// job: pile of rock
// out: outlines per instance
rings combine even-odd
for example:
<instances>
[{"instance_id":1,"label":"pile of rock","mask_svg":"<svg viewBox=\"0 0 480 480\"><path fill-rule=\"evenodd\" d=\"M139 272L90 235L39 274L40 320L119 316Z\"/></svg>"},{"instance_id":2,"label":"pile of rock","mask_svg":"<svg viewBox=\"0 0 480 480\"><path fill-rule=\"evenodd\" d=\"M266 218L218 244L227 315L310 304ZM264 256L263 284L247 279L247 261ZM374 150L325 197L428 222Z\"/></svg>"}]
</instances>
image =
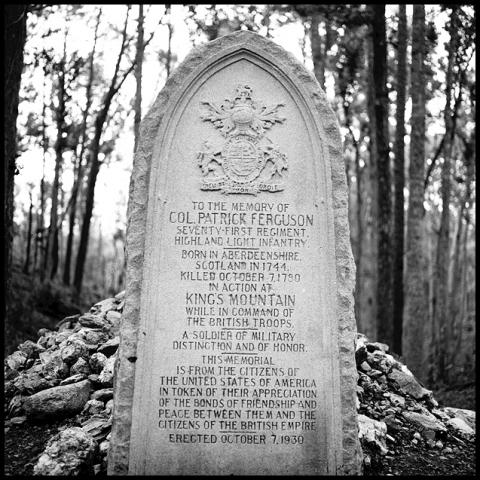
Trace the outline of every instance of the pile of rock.
<instances>
[{"instance_id":1,"label":"pile of rock","mask_svg":"<svg viewBox=\"0 0 480 480\"><path fill-rule=\"evenodd\" d=\"M395 471L396 454L406 447L415 446L418 455L421 451L431 450L437 458L447 459L441 455L454 453L452 448L466 440L472 441L475 434L475 412L456 408L440 408L431 391L423 387L407 367L388 353L390 347L381 343L370 343L364 335L359 334L357 338L356 351L356 360L359 377L357 387L359 422L359 434L364 455L364 466L367 471L373 462L390 466L386 468L387 472L400 473Z\"/></svg>"},{"instance_id":2,"label":"pile of rock","mask_svg":"<svg viewBox=\"0 0 480 480\"><path fill-rule=\"evenodd\" d=\"M34 468L34 473L38 475L73 475L85 473L97 473L106 471L106 458L112 419L113 395L113 374L119 340L119 325L124 302L124 292L113 298L107 299L93 306L88 313L65 318L57 326L55 331L40 329L38 342L27 341L18 346L18 350L5 359L5 407L7 419L6 426L32 421L55 419L76 415L75 420L79 427L67 427L52 438Z\"/></svg>"},{"instance_id":3,"label":"pile of rock","mask_svg":"<svg viewBox=\"0 0 480 480\"><path fill-rule=\"evenodd\" d=\"M114 367L119 340L119 325L124 302L124 292L113 298L107 299L93 306L88 313L66 318L58 323L56 331L40 330L38 342L25 341L5 361L5 396L6 426L32 421L74 417L76 426L66 426L51 438L35 465L34 475L72 475L105 473L112 419ZM396 473L393 465L399 450L411 446L426 448L440 455L453 454L452 445L475 436L475 412L451 408L439 408L431 392L420 384L406 366L389 354L387 345L368 342L365 336L359 334L357 339L356 358L359 376L357 390L358 396L359 434L364 454L364 466L367 474L373 463L392 464L386 471Z\"/></svg>"}]
</instances>

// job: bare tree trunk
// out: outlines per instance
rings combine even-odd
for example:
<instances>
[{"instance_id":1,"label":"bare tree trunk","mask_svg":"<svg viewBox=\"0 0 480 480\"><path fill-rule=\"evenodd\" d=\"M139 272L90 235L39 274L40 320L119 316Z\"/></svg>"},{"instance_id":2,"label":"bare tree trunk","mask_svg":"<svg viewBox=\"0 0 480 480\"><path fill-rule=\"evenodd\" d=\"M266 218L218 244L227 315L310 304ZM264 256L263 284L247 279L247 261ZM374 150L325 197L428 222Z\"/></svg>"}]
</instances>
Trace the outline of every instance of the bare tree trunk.
<instances>
[{"instance_id":1,"label":"bare tree trunk","mask_svg":"<svg viewBox=\"0 0 480 480\"><path fill-rule=\"evenodd\" d=\"M30 260L31 246L32 234L33 212L33 207L32 190L30 187L29 194L30 203L28 217L27 241L26 256L23 271L25 274L29 274Z\"/></svg>"},{"instance_id":2,"label":"bare tree trunk","mask_svg":"<svg viewBox=\"0 0 480 480\"><path fill-rule=\"evenodd\" d=\"M125 51L127 40L127 27L130 7L128 6L122 37L121 47L110 86L103 100L103 107L98 113L95 120L95 132L94 137L90 146L90 156L91 166L88 178L85 205L85 213L82 225L80 240L75 270L74 281L74 285L77 296L81 291L85 262L87 254L90 225L93 211L95 186L100 164L99 158L101 137L103 130L111 104L113 98L120 88L127 76L135 66L135 61L131 66L123 75L121 79L117 82L119 75L120 63Z\"/></svg>"},{"instance_id":3,"label":"bare tree trunk","mask_svg":"<svg viewBox=\"0 0 480 480\"><path fill-rule=\"evenodd\" d=\"M467 296L468 289L467 280L468 266L467 247L469 230L468 232L469 224L468 215L462 244L462 258L463 260L461 270L461 280L460 284L461 288L460 300L459 318L457 326L457 334L455 340L455 346L451 360L453 365L456 365L459 355L462 351L463 333L465 320L468 314Z\"/></svg>"},{"instance_id":4,"label":"bare tree trunk","mask_svg":"<svg viewBox=\"0 0 480 480\"><path fill-rule=\"evenodd\" d=\"M56 160L55 161L55 174L52 189L51 202L50 223L48 233L48 244L47 257L51 260L49 272L50 279L54 278L56 274L58 266L58 197L60 185L60 174L63 162L63 149L64 145L63 134L65 123L65 80L66 58L66 48L67 30L65 30L63 57L59 65L58 88L58 106L56 110L57 137L55 147Z\"/></svg>"},{"instance_id":5,"label":"bare tree trunk","mask_svg":"<svg viewBox=\"0 0 480 480\"><path fill-rule=\"evenodd\" d=\"M322 89L325 90L325 70L324 61L322 53L322 43L321 38L319 33L320 15L314 12L311 14L310 35L310 40L311 46L312 58L314 69L314 74Z\"/></svg>"},{"instance_id":6,"label":"bare tree trunk","mask_svg":"<svg viewBox=\"0 0 480 480\"><path fill-rule=\"evenodd\" d=\"M361 240L362 261L359 266L358 285L362 285L357 295L359 306L358 311L360 315L357 319L360 331L373 341L377 339L377 327L376 323L377 309L377 296L378 270L377 259L378 239L377 211L378 207L376 139L375 134L376 126L374 106L375 101L372 69L373 53L372 37L370 33L366 38L367 63L366 68L368 79L367 97L368 119L369 153L365 169L365 174L363 178L363 188L359 193L364 196L362 217L363 233Z\"/></svg>"},{"instance_id":7,"label":"bare tree trunk","mask_svg":"<svg viewBox=\"0 0 480 480\"><path fill-rule=\"evenodd\" d=\"M43 92L42 119L42 147L43 151L42 162L42 177L40 185L40 216L38 224L37 233L39 239L41 255L40 266L40 279L43 283L46 274L46 270L48 262L48 258L47 253L48 247L45 243L45 198L46 194L45 183L45 172L46 156L48 149L48 138L46 134L46 124L45 120L46 116L46 101L45 97L46 85L44 77ZM47 239L48 241L48 234Z\"/></svg>"},{"instance_id":8,"label":"bare tree trunk","mask_svg":"<svg viewBox=\"0 0 480 480\"><path fill-rule=\"evenodd\" d=\"M387 76L387 52L385 14L385 5L375 4L373 8L373 78L375 90L375 107L376 129L378 199L378 277L377 300L377 333L379 341L392 345L393 328L392 289L391 221L392 211L390 162L389 157L388 124L388 98L386 82Z\"/></svg>"},{"instance_id":9,"label":"bare tree trunk","mask_svg":"<svg viewBox=\"0 0 480 480\"><path fill-rule=\"evenodd\" d=\"M425 270L426 264L424 246L424 192L423 188L425 164L425 72L424 66L425 50L425 12L424 5L413 6L412 35L412 63L411 86L412 108L409 176L409 200L407 220L404 322L402 336L402 349L403 355L410 369L420 378L425 377L424 360L423 352L424 326L428 317L428 297L425 291Z\"/></svg>"},{"instance_id":10,"label":"bare tree trunk","mask_svg":"<svg viewBox=\"0 0 480 480\"><path fill-rule=\"evenodd\" d=\"M456 372L454 371L455 361L461 340L461 331L463 324L463 318L461 314L464 303L464 294L463 290L467 290L466 282L464 283L465 274L463 269L467 268L466 248L468 232L469 211L468 211L471 199L472 189L472 184L474 176L474 144L475 132L473 132L471 142L463 138L465 149L464 155L466 170L465 189L465 193L460 204L458 216L458 224L453 258L452 279L449 297L449 326L447 336L449 343L449 347L447 353L447 365L452 367L447 372L448 383L452 383ZM466 219L465 235L463 235L463 226L464 216ZM459 261L463 252L463 262ZM461 239L465 236L464 240Z\"/></svg>"},{"instance_id":11,"label":"bare tree trunk","mask_svg":"<svg viewBox=\"0 0 480 480\"><path fill-rule=\"evenodd\" d=\"M453 6L451 15L449 33L450 31L449 56L446 79L446 96L445 119L446 130L449 134L446 139L447 144L444 149L444 161L442 166L441 183L442 211L435 266L433 315L435 328L435 341L434 345L435 361L433 379L436 383L445 380L445 357L446 353L445 346L445 332L448 310L448 274L450 257L450 215L449 211L451 192L451 158L454 136L451 114L451 101L453 89L453 74L457 45L457 6Z\"/></svg>"},{"instance_id":12,"label":"bare tree trunk","mask_svg":"<svg viewBox=\"0 0 480 480\"><path fill-rule=\"evenodd\" d=\"M135 70L136 88L135 102L134 109L135 113L134 120L134 152L136 151L138 143L141 118L142 87L142 71L144 52L144 22L143 5L139 3L139 10L137 32L137 39L136 62Z\"/></svg>"},{"instance_id":13,"label":"bare tree trunk","mask_svg":"<svg viewBox=\"0 0 480 480\"><path fill-rule=\"evenodd\" d=\"M63 276L63 282L66 286L70 284L70 273L76 215L78 195L83 178L83 159L85 154L87 141L87 121L92 101L92 88L94 77L94 60L98 35L98 30L102 12L100 8L97 15L97 20L94 35L93 47L89 59L89 75L86 87L86 105L83 113L80 137L80 152L78 156L78 160L74 185L72 191L71 203L69 219L69 231L67 241L65 260L65 266Z\"/></svg>"},{"instance_id":14,"label":"bare tree trunk","mask_svg":"<svg viewBox=\"0 0 480 480\"><path fill-rule=\"evenodd\" d=\"M8 5L4 7L4 44L8 48L4 48L4 126L4 199L4 231L5 245L4 254L7 318L8 318L10 294L12 257L14 202L14 177L16 173L17 142L16 137L17 132L16 123L18 114L19 94L23 66L24 46L26 38L26 27L27 5L19 4L17 5Z\"/></svg>"},{"instance_id":15,"label":"bare tree trunk","mask_svg":"<svg viewBox=\"0 0 480 480\"><path fill-rule=\"evenodd\" d=\"M406 5L402 4L399 8L398 41L397 101L396 120L395 158L394 175L395 194L394 201L394 226L393 275L393 351L400 355L402 354L402 333L403 311L403 272L404 238L404 209L405 161L404 157L405 113L407 73L406 69L407 35Z\"/></svg>"}]
</instances>

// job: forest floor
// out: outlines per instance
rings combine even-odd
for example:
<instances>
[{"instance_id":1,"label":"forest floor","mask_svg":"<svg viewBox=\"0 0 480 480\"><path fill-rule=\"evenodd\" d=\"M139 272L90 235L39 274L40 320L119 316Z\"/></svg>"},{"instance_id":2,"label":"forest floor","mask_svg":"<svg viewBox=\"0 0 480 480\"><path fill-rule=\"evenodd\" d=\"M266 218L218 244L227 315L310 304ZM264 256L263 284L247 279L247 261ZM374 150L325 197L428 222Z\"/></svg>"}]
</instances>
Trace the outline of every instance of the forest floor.
<instances>
[{"instance_id":1,"label":"forest floor","mask_svg":"<svg viewBox=\"0 0 480 480\"><path fill-rule=\"evenodd\" d=\"M456 438L451 442L445 441L443 450L432 449L424 442L413 444L411 440L411 432L406 430L399 430L395 436L395 444L388 444L391 454L380 456L375 452L371 452L372 463L369 467L365 467L364 475L381 476L386 475L390 476L423 475L433 476L442 475L450 476L465 475L476 476L476 443L474 439ZM440 391L433 390L434 397L438 400L441 406L445 406L475 410L475 386L471 386L467 388L458 390ZM445 454L449 447L451 451Z\"/></svg>"}]
</instances>

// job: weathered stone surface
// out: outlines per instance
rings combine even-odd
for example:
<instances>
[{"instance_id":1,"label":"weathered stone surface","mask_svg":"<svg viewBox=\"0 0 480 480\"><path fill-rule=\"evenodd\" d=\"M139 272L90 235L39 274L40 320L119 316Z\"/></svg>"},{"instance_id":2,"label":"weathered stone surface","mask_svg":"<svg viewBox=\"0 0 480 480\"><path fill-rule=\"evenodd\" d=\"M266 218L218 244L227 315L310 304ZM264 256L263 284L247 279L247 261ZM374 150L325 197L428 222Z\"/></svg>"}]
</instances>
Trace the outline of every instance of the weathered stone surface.
<instances>
[{"instance_id":1,"label":"weathered stone surface","mask_svg":"<svg viewBox=\"0 0 480 480\"><path fill-rule=\"evenodd\" d=\"M25 422L27 419L27 417L25 416L17 416L19 417L14 417L9 420L9 424L19 425L25 423Z\"/></svg>"},{"instance_id":2,"label":"weathered stone surface","mask_svg":"<svg viewBox=\"0 0 480 480\"><path fill-rule=\"evenodd\" d=\"M250 32L236 32L195 50L168 80L167 85L142 123L140 144L136 152L129 199L127 235L127 285L119 351L119 367L115 382L114 428L109 454L109 474L323 474L355 474L361 469L356 410L355 328L352 292L356 272L349 243L348 204L341 139L336 118L312 74L276 44ZM289 215L313 215L314 221L305 244L283 250L301 252L298 264L286 263L303 278L296 284L279 279L272 286L274 294L296 294L292 326L257 328L274 359L277 367L285 368L306 384L314 379L314 390L319 393L313 416L319 421L311 430L286 429L290 435L302 435L302 446L279 444L260 425L252 434L266 436L257 445L228 442L240 430L239 425L201 427L187 433L165 425L165 412L158 414L159 394L163 376L173 376L179 380L188 376L188 367L202 366L200 354L222 356L230 351L205 352L172 347L173 342L190 341L194 324L187 325L185 315L186 292L206 294L208 274L222 272L222 268L197 268L192 260L181 262L181 246L174 247L173 236L178 229L186 229L178 238L199 234L187 232L188 223L195 229L198 222L181 221L182 215L200 218L192 202L206 201L205 213L223 213L234 213L233 203L250 204ZM219 168L210 157L208 140L221 145L212 147L226 152L228 177L221 186L229 195L214 190ZM223 246L252 248L263 255L264 248L248 247L248 237L258 237L258 232L236 234L209 220L205 225L224 228L217 235L232 242ZM189 438L197 433L219 441L214 444L173 444L169 437L186 433ZM272 351L276 333L296 335L277 340L280 349L287 343L296 343L297 355ZM236 109L222 133L214 129L224 121L216 119L215 108L232 108ZM265 102L264 119L253 125L250 101ZM257 159L263 183L239 177L258 168L242 164ZM243 340L253 342L256 355L261 337L254 340L249 330ZM179 282L181 265L186 274L200 275L201 279L187 278ZM221 325L213 329L197 324L197 331L221 332ZM237 399L216 391L212 400ZM217 381L227 374L212 363ZM261 138L266 141L262 156L255 156ZM231 99L220 107L206 107L225 98ZM243 187L248 194L259 188L256 198L239 193ZM258 289L269 281L256 279L252 281ZM245 408L231 406L226 411L240 410L244 421ZM173 401L171 386L167 387L167 399ZM253 398L251 384L242 386L249 389L248 400ZM276 372L270 380L287 375ZM255 372L246 376L261 381ZM209 206L208 201L218 202L219 207ZM194 253L205 249L186 247ZM273 226L257 223L252 228ZM296 407L292 410L297 419L300 415ZM289 170L283 179L286 161ZM301 354L299 344L307 345ZM252 135L248 141L242 132ZM243 326L223 324L227 328ZM159 427L159 415L165 426ZM269 183L275 175L277 184ZM204 161L202 172L197 166Z\"/></svg>"},{"instance_id":3,"label":"weathered stone surface","mask_svg":"<svg viewBox=\"0 0 480 480\"><path fill-rule=\"evenodd\" d=\"M377 350L379 350L383 352L384 353L388 353L389 349L389 346L386 344L379 342L369 342L367 347L368 351L373 352Z\"/></svg>"},{"instance_id":4,"label":"weathered stone surface","mask_svg":"<svg viewBox=\"0 0 480 480\"><path fill-rule=\"evenodd\" d=\"M106 387L110 387L113 386L114 367L116 356L112 356L107 359L101 372L99 375L98 382Z\"/></svg>"},{"instance_id":5,"label":"weathered stone surface","mask_svg":"<svg viewBox=\"0 0 480 480\"><path fill-rule=\"evenodd\" d=\"M88 401L87 401L81 413L82 413L82 415L88 414L86 415L91 415L101 413L104 409L104 402L96 399L92 399Z\"/></svg>"},{"instance_id":6,"label":"weathered stone surface","mask_svg":"<svg viewBox=\"0 0 480 480\"><path fill-rule=\"evenodd\" d=\"M98 443L106 439L108 434L109 434L112 423L111 418L107 418L103 413L101 414L96 414L92 416L84 422L82 422L82 429L90 434Z\"/></svg>"},{"instance_id":7,"label":"weathered stone surface","mask_svg":"<svg viewBox=\"0 0 480 480\"><path fill-rule=\"evenodd\" d=\"M360 414L358 415L359 429L359 438L365 440L363 441L374 443L380 450L382 454L386 454L388 451L386 444L387 424L386 426L385 422L375 420L366 416L367 415Z\"/></svg>"},{"instance_id":8,"label":"weathered stone surface","mask_svg":"<svg viewBox=\"0 0 480 480\"><path fill-rule=\"evenodd\" d=\"M100 344L106 342L109 336L107 332L107 328L103 329L81 327L76 333L69 338L69 340L74 339L78 339L84 342L89 350L96 350Z\"/></svg>"},{"instance_id":9,"label":"weathered stone surface","mask_svg":"<svg viewBox=\"0 0 480 480\"><path fill-rule=\"evenodd\" d=\"M21 394L30 395L41 390L52 387L56 384L54 380L45 378L37 372L33 371L34 372L28 371L29 372L24 372L13 380L13 384L15 391Z\"/></svg>"},{"instance_id":10,"label":"weathered stone surface","mask_svg":"<svg viewBox=\"0 0 480 480\"><path fill-rule=\"evenodd\" d=\"M447 424L459 432L463 435L468 435L466 436L474 435L475 431L466 421L459 417L453 417L455 418L450 418L447 422Z\"/></svg>"},{"instance_id":11,"label":"weathered stone surface","mask_svg":"<svg viewBox=\"0 0 480 480\"><path fill-rule=\"evenodd\" d=\"M115 309L117 302L116 303L116 298L109 298L97 303L93 306L92 306L90 310L90 314L92 314L98 317L104 316L105 314L114 309Z\"/></svg>"},{"instance_id":12,"label":"weathered stone surface","mask_svg":"<svg viewBox=\"0 0 480 480\"><path fill-rule=\"evenodd\" d=\"M81 315L77 314L75 315L66 317L59 322L58 321L57 327L57 331L60 332L69 331L73 329L78 322L79 316Z\"/></svg>"},{"instance_id":13,"label":"weathered stone surface","mask_svg":"<svg viewBox=\"0 0 480 480\"><path fill-rule=\"evenodd\" d=\"M100 346L99 345L98 352L99 352L109 357L115 353L118 349L120 340L118 335L104 343Z\"/></svg>"},{"instance_id":14,"label":"weathered stone surface","mask_svg":"<svg viewBox=\"0 0 480 480\"><path fill-rule=\"evenodd\" d=\"M13 417L21 415L23 412L23 403L25 398L21 395L15 395L10 401L8 405L7 412L7 413L9 417Z\"/></svg>"},{"instance_id":15,"label":"weathered stone surface","mask_svg":"<svg viewBox=\"0 0 480 480\"><path fill-rule=\"evenodd\" d=\"M88 351L87 346L84 341L77 338L69 338L61 348L60 352L62 360L69 365L73 365L79 358L87 355Z\"/></svg>"},{"instance_id":16,"label":"weathered stone surface","mask_svg":"<svg viewBox=\"0 0 480 480\"><path fill-rule=\"evenodd\" d=\"M89 360L89 363L93 373L100 373L103 369L107 358L103 353L97 352L92 355Z\"/></svg>"},{"instance_id":17,"label":"weathered stone surface","mask_svg":"<svg viewBox=\"0 0 480 480\"><path fill-rule=\"evenodd\" d=\"M45 450L40 457L34 468L34 475L63 476L73 476L93 474L92 462L97 445L94 439L80 427L71 427L60 432L50 440Z\"/></svg>"},{"instance_id":18,"label":"weathered stone surface","mask_svg":"<svg viewBox=\"0 0 480 480\"><path fill-rule=\"evenodd\" d=\"M399 386L401 391L412 396L417 399L419 399L430 396L431 392L420 385L413 375L406 369L392 369L388 375L388 378L396 382Z\"/></svg>"},{"instance_id":19,"label":"weathered stone surface","mask_svg":"<svg viewBox=\"0 0 480 480\"><path fill-rule=\"evenodd\" d=\"M67 385L50 388L39 392L25 399L23 407L27 416L35 418L43 418L60 415L68 415L77 413L81 411L88 400L90 395L90 382L87 380Z\"/></svg>"},{"instance_id":20,"label":"weathered stone surface","mask_svg":"<svg viewBox=\"0 0 480 480\"><path fill-rule=\"evenodd\" d=\"M111 326L110 329L113 335L118 335L120 328L121 317L121 313L118 311L109 311L106 316L107 321L109 322Z\"/></svg>"},{"instance_id":21,"label":"weathered stone surface","mask_svg":"<svg viewBox=\"0 0 480 480\"><path fill-rule=\"evenodd\" d=\"M76 374L84 375L86 378L91 372L90 367L88 361L83 358L79 358L72 366L70 369L70 374L73 375L78 375Z\"/></svg>"},{"instance_id":22,"label":"weathered stone surface","mask_svg":"<svg viewBox=\"0 0 480 480\"><path fill-rule=\"evenodd\" d=\"M105 321L101 316L97 314L93 315L94 314L86 313L88 314L83 314L79 319L79 324L83 326L84 327L92 328L96 328L100 329L106 326L106 322Z\"/></svg>"},{"instance_id":23,"label":"weathered stone surface","mask_svg":"<svg viewBox=\"0 0 480 480\"><path fill-rule=\"evenodd\" d=\"M44 348L36 343L30 340L28 340L18 345L18 350L24 353L29 359L32 358L38 358L38 354L43 351L44 351Z\"/></svg>"},{"instance_id":24,"label":"weathered stone surface","mask_svg":"<svg viewBox=\"0 0 480 480\"><path fill-rule=\"evenodd\" d=\"M47 329L43 328L38 330L38 334L40 338L38 339L37 344L46 349L51 347L55 345L55 339L57 335L57 332L53 332Z\"/></svg>"},{"instance_id":25,"label":"weathered stone surface","mask_svg":"<svg viewBox=\"0 0 480 480\"><path fill-rule=\"evenodd\" d=\"M396 406L404 407L405 405L405 398L399 395L393 393L389 393L388 397L393 405Z\"/></svg>"},{"instance_id":26,"label":"weathered stone surface","mask_svg":"<svg viewBox=\"0 0 480 480\"><path fill-rule=\"evenodd\" d=\"M96 400L100 400L104 402L113 398L113 388L106 388L95 391L92 395L91 398Z\"/></svg>"},{"instance_id":27,"label":"weathered stone surface","mask_svg":"<svg viewBox=\"0 0 480 480\"><path fill-rule=\"evenodd\" d=\"M377 350L372 353L368 353L367 357L367 361L371 367L377 369L386 374L388 374L393 368L398 366L398 362L390 355L382 351Z\"/></svg>"},{"instance_id":28,"label":"weathered stone surface","mask_svg":"<svg viewBox=\"0 0 480 480\"><path fill-rule=\"evenodd\" d=\"M420 413L416 412L409 412L407 411L402 414L408 421L420 429L421 432L424 437L430 440L434 440L437 434L446 432L447 430L444 424L433 415L427 412Z\"/></svg>"},{"instance_id":29,"label":"weathered stone surface","mask_svg":"<svg viewBox=\"0 0 480 480\"><path fill-rule=\"evenodd\" d=\"M113 409L114 402L112 397L112 399L108 400L105 406L105 411L109 416L112 413Z\"/></svg>"},{"instance_id":30,"label":"weathered stone surface","mask_svg":"<svg viewBox=\"0 0 480 480\"><path fill-rule=\"evenodd\" d=\"M60 349L54 350L50 349L46 351L39 354L40 360L42 364L42 371L45 377L52 378L60 378L65 379L69 374L69 366L63 361Z\"/></svg>"},{"instance_id":31,"label":"weathered stone surface","mask_svg":"<svg viewBox=\"0 0 480 480\"><path fill-rule=\"evenodd\" d=\"M61 381L60 384L61 386L79 382L87 378L86 377L84 374L75 374Z\"/></svg>"},{"instance_id":32,"label":"weathered stone surface","mask_svg":"<svg viewBox=\"0 0 480 480\"><path fill-rule=\"evenodd\" d=\"M15 352L8 356L5 360L5 364L10 370L15 371L21 370L24 367L28 357L24 352L19 351L15 351ZM12 378L12 376L9 377Z\"/></svg>"},{"instance_id":33,"label":"weathered stone surface","mask_svg":"<svg viewBox=\"0 0 480 480\"><path fill-rule=\"evenodd\" d=\"M467 423L472 429L475 429L476 423L476 412L472 410L464 409L450 407L446 407L442 409L445 414L452 418L457 417L461 419Z\"/></svg>"}]
</instances>

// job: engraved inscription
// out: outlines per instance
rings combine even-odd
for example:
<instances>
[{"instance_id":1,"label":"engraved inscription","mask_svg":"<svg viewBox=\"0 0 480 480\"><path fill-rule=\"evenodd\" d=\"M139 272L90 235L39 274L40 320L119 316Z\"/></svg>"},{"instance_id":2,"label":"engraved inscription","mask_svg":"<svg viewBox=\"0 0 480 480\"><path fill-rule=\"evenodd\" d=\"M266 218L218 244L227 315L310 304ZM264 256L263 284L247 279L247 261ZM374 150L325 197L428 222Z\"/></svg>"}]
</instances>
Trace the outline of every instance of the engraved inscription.
<instances>
[{"instance_id":1,"label":"engraved inscription","mask_svg":"<svg viewBox=\"0 0 480 480\"><path fill-rule=\"evenodd\" d=\"M279 103L268 107L262 103L252 99L253 90L249 85L241 84L236 89L236 94L233 100L227 99L219 106L211 102L202 102L207 108L207 112L202 115L202 120L211 122L227 140L224 145L219 148L214 148L208 140L204 142L201 150L197 156L198 163L203 175L201 190L220 190L225 194L242 193L255 195L260 191L278 192L284 190L284 173L287 169L287 162L286 155L280 151L272 141L265 136L265 131L275 125L284 123L285 118L278 115L278 110L285 104Z\"/></svg>"}]
</instances>

